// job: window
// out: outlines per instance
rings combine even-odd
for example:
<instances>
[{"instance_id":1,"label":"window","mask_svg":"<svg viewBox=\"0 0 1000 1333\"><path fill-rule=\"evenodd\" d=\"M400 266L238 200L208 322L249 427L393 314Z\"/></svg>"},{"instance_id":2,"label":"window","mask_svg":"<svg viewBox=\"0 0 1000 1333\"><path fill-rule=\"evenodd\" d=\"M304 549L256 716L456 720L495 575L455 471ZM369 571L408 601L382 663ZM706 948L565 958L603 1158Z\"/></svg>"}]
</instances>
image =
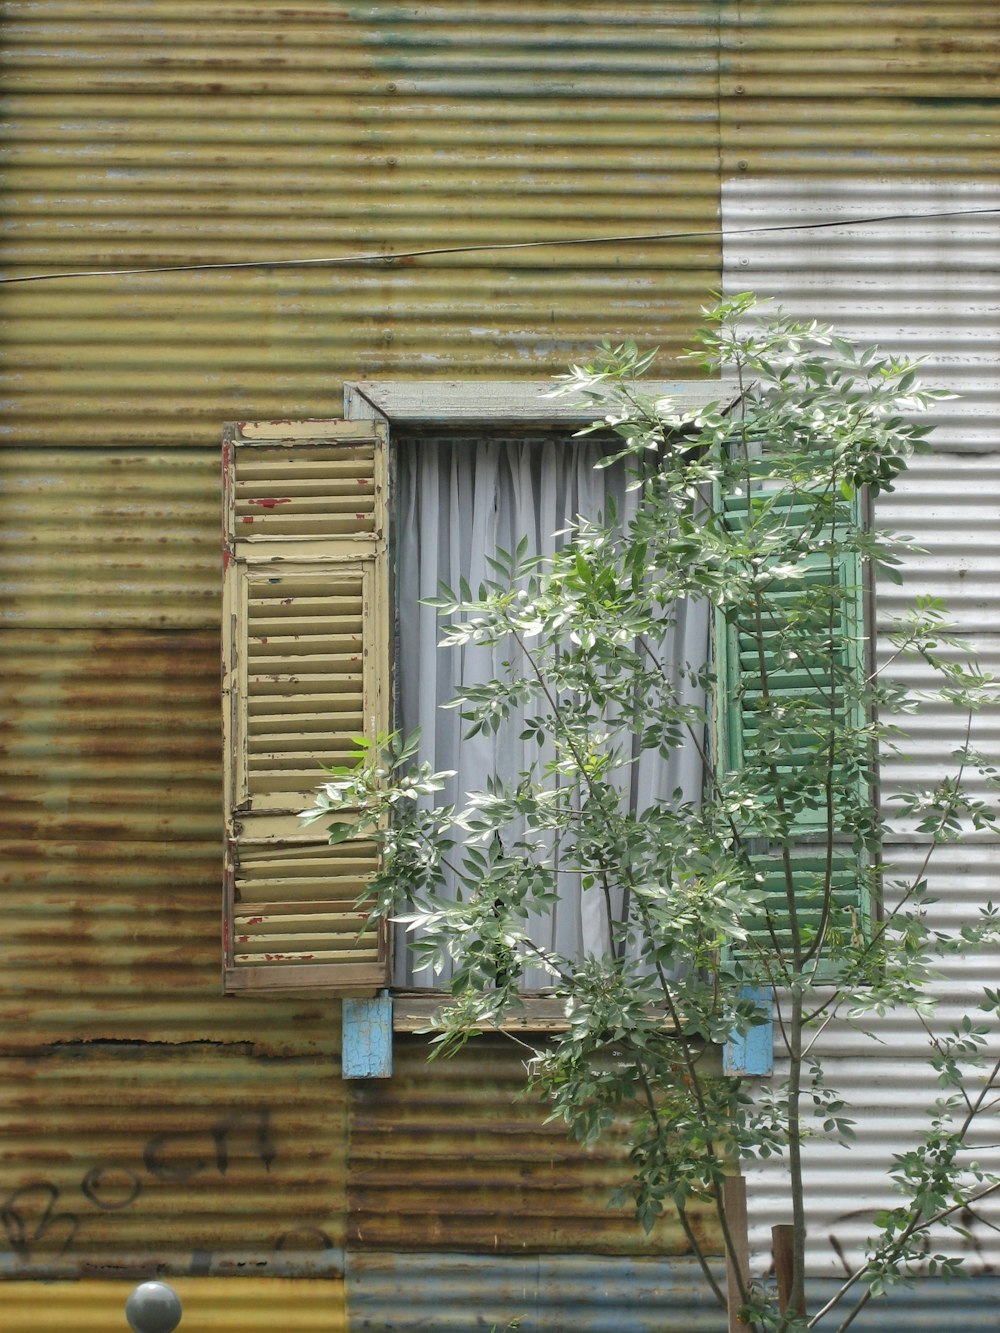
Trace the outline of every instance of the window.
<instances>
[{"instance_id":1,"label":"window","mask_svg":"<svg viewBox=\"0 0 1000 1333\"><path fill-rule=\"evenodd\" d=\"M439 556L425 560L428 533L441 537L450 560L456 512L469 504L461 487L507 490L504 504L482 507L470 550L511 541L533 526L540 542L577 511L603 500L603 490L580 497L592 461L565 440L588 416L562 400L543 400L536 384L407 384L347 386L347 421L243 423L227 428L225 450L226 498L225 596L226 840L225 989L231 993L294 990L370 995L386 985L420 986L401 949L394 969L387 930L360 931L366 913L356 902L376 861L376 847L361 840L330 847L315 826L303 830L298 819L320 777L317 761L341 762L355 736L385 732L394 716L391 662L396 621L391 597L400 603L397 682L405 728L419 722L433 737L437 702L451 694L447 664L441 677L432 612L421 619L419 597L436 589ZM753 665L741 654L739 622L715 626L717 671L729 687L720 692L718 772L739 760L757 722ZM838 891L859 916L867 912L848 843L837 862ZM397 465L404 517L397 535L400 572L394 588L389 537L390 478ZM724 397L728 386L707 382L668 386L681 409ZM582 913L566 910L559 925L562 946L596 947ZM858 669L863 612L859 602L857 619L840 627L847 668ZM726 523L746 522L746 506L716 498ZM810 829L802 826L801 865L808 875ZM415 518L419 503L439 505L438 520ZM800 693L803 683L793 672L773 685ZM763 844L756 853L768 888L769 849ZM420 502L417 470L434 462ZM452 767L438 748L431 758L435 766ZM508 530L487 535L485 528L499 521ZM562 445L554 444L553 425L563 429Z\"/></svg>"}]
</instances>

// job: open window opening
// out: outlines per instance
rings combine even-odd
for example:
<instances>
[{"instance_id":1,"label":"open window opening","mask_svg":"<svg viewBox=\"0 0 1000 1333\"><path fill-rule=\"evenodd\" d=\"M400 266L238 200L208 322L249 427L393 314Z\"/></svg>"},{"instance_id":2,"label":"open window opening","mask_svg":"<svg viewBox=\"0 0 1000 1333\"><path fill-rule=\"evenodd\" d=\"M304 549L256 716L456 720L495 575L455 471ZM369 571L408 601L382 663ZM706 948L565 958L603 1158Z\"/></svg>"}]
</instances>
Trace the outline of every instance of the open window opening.
<instances>
[{"instance_id":1,"label":"open window opening","mask_svg":"<svg viewBox=\"0 0 1000 1333\"><path fill-rule=\"evenodd\" d=\"M456 768L455 795L481 786L488 772L518 774L525 766L516 721L505 736L462 740L463 722L454 710L441 709L459 682L494 677L500 666L491 650L440 652L438 616L420 602L443 582L476 585L495 546L511 548L525 535L540 553L550 553L567 521L606 510L612 497L624 515L629 504L623 468L594 469L602 447L597 437L572 438L589 414L561 400L544 399L541 385L409 384L348 386L347 420L237 424L228 431L226 451L226 642L227 820L225 988L232 993L310 991L365 996L392 985L404 992L433 991L448 980L416 972L401 932L360 929L366 912L356 903L377 860L377 848L360 838L330 848L321 830L297 823L322 775L318 762L342 762L359 734L373 739L392 725L424 732L424 755L435 769ZM606 920L567 877L555 913L538 923L540 944L566 956L599 955L609 947ZM621 800L634 810L677 790L694 799L703 780L702 755L680 748L668 761L649 754L631 768ZM714 627L719 701L752 700L753 689L734 629ZM678 665L706 660L708 619L697 607L681 608L667 654ZM725 384L701 382L654 387L671 394L680 412L736 396ZM730 748L752 733L753 714L740 705L721 720ZM861 611L847 639L863 638ZM526 980L544 991L547 979L540 971Z\"/></svg>"}]
</instances>

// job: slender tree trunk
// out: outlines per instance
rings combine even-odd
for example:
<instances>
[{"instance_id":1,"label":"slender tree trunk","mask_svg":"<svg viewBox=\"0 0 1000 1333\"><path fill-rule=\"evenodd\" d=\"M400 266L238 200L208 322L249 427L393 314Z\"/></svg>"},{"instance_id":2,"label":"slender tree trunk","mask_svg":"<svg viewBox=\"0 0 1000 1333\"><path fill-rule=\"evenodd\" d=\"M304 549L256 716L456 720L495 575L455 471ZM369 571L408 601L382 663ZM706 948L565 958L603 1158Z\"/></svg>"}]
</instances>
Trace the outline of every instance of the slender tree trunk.
<instances>
[{"instance_id":1,"label":"slender tree trunk","mask_svg":"<svg viewBox=\"0 0 1000 1333\"><path fill-rule=\"evenodd\" d=\"M727 1219L731 1242L727 1257L728 1319L728 1333L744 1333L750 1327L740 1319L739 1314L743 1301L743 1293L748 1290L750 1276L747 1213L746 1182L742 1176L727 1176L723 1185L724 1212Z\"/></svg>"},{"instance_id":2,"label":"slender tree trunk","mask_svg":"<svg viewBox=\"0 0 1000 1333\"><path fill-rule=\"evenodd\" d=\"M804 1271L806 1233L801 1150L802 1143L800 1109L802 1064L803 1020L803 999L801 987L796 985L792 992L788 1029L790 1066L788 1084L787 1116L789 1167L792 1209L792 1273L785 1316L780 1327L785 1329L789 1318L804 1310Z\"/></svg>"}]
</instances>

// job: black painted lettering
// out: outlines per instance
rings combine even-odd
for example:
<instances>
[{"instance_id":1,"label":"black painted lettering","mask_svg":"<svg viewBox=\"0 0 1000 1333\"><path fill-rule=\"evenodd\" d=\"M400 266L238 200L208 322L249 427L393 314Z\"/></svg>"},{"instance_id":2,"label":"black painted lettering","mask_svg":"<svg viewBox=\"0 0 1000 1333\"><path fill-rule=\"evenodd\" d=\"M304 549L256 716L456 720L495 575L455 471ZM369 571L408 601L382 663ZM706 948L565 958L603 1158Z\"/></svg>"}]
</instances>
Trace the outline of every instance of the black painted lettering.
<instances>
[{"instance_id":1,"label":"black painted lettering","mask_svg":"<svg viewBox=\"0 0 1000 1333\"><path fill-rule=\"evenodd\" d=\"M36 1248L58 1246L56 1253L61 1257L70 1248L77 1233L79 1222L75 1214L56 1210L60 1195L58 1188L49 1181L38 1181L22 1187L11 1194L0 1208L0 1220L12 1250L22 1258L29 1259Z\"/></svg>"},{"instance_id":2,"label":"black painted lettering","mask_svg":"<svg viewBox=\"0 0 1000 1333\"><path fill-rule=\"evenodd\" d=\"M142 1183L138 1176L128 1168L120 1165L111 1164L92 1168L81 1181L81 1192L94 1206L102 1211L117 1211L132 1205L142 1192Z\"/></svg>"}]
</instances>

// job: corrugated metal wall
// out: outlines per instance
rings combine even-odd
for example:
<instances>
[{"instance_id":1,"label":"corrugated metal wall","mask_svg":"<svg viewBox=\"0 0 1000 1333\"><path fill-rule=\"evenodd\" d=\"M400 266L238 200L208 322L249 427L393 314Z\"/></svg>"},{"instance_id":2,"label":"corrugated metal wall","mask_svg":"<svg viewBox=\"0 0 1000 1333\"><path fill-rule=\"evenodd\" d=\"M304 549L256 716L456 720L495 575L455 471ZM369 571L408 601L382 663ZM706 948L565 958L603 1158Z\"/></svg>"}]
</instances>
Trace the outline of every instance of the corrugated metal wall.
<instances>
[{"instance_id":1,"label":"corrugated metal wall","mask_svg":"<svg viewBox=\"0 0 1000 1333\"><path fill-rule=\"evenodd\" d=\"M440 1319L445 1251L481 1248L481 1271L511 1252L682 1249L670 1227L646 1241L605 1205L617 1153L579 1154L529 1106L510 1107L521 1064L512 1046L428 1070L414 1049L389 1087L347 1090L339 1075L339 1004L325 1000L223 1001L219 994L221 783L218 689L218 438L224 419L325 415L338 409L345 377L546 376L609 332L661 343L670 369L720 268L717 237L667 244L475 253L342 268L263 269L77 279L2 287L0 637L9 704L0 727L5 980L0 1048L0 1278L168 1274L192 1285L186 1323L341 1327L349 1245L359 1327L374 1328L396 1296L395 1249L406 1250L406 1282L423 1328ZM711 232L718 218L717 9L712 5L506 3L284 7L185 0L12 0L3 6L4 273L333 256L662 230ZM87 1285L0 1289L0 1323L25 1330L72 1312L79 1326L118 1326L125 1287ZM559 1328L627 1301L634 1276L622 1272L577 1292L575 1280L534 1292L534 1326ZM317 1276L265 1293L197 1274ZM689 1279L663 1260L654 1275L661 1305ZM483 1289L477 1281L455 1323L478 1318Z\"/></svg>"},{"instance_id":2,"label":"corrugated metal wall","mask_svg":"<svg viewBox=\"0 0 1000 1333\"><path fill-rule=\"evenodd\" d=\"M878 522L914 536L926 552L907 557L905 587L880 586L878 615L884 660L890 621L918 591L945 598L959 628L989 670L1000 666L1000 356L1000 216L983 211L1000 208L996 177L1000 104L995 74L1000 28L993 4L900 4L741 5L728 8L722 64L724 288L775 296L791 314L831 321L863 341L927 359L924 378L962 395L934 410L936 457L920 458L894 494L878 500ZM885 1164L919 1129L938 1089L927 1065L928 1040L914 1014L900 1010L879 1024L877 1046L844 1029L829 1032L822 1043L827 1081L844 1092L859 1126L859 1141L849 1154L821 1135L809 1145L806 1173L816 1205L809 1219L812 1270L841 1275L869 1230L874 1209L893 1202ZM930 883L940 899L934 919L949 928L997 895L997 848L970 837L936 856ZM923 708L908 723L905 757L883 763L884 796L942 777L964 733L963 720L944 708ZM789 1202L779 1175L762 1166L749 1173L754 1248L766 1264L772 1223L789 1219ZM954 1022L983 985L995 984L998 959L987 957L950 964L938 989L941 1023ZM995 1209L985 1209L986 1222L972 1217L966 1259L975 1272L996 1265ZM916 873L923 850L903 833L887 850L887 862L901 875ZM1000 756L1000 712L978 717L973 738L989 753ZM942 1312L924 1292L902 1321L941 1326ZM832 229L746 234L746 228L840 222ZM880 1315L876 1307L860 1327L898 1326L903 1312ZM978 1288L979 1313L995 1319L996 1294ZM912 685L926 684L926 673L909 664L895 670ZM906 220L912 213L941 213L947 217Z\"/></svg>"},{"instance_id":3,"label":"corrugated metal wall","mask_svg":"<svg viewBox=\"0 0 1000 1333\"><path fill-rule=\"evenodd\" d=\"M871 181L930 176L956 180L995 180L1000 107L995 77L1000 36L993 0L839 0L801 0L792 6L781 0L722 0L721 116L723 180L769 178L812 183L825 176L852 174Z\"/></svg>"},{"instance_id":4,"label":"corrugated metal wall","mask_svg":"<svg viewBox=\"0 0 1000 1333\"><path fill-rule=\"evenodd\" d=\"M450 0L430 6L353 4L294 8L223 0L210 13L192 0L14 0L5 6L3 68L7 175L5 263L10 273L220 261L400 253L417 249L657 231L704 231L718 224L717 5L577 2ZM363 268L175 274L6 288L2 308L15 339L4 348L5 439L52 446L130 444L213 445L222 419L323 415L337 409L343 378L457 374L537 377L562 368L603 334L631 333L676 355L718 270L719 242L711 237L670 244L520 252L456 255Z\"/></svg>"},{"instance_id":5,"label":"corrugated metal wall","mask_svg":"<svg viewBox=\"0 0 1000 1333\"><path fill-rule=\"evenodd\" d=\"M570 1141L559 1123L540 1127L538 1108L518 1096L524 1085L523 1053L504 1037L483 1037L469 1045L462 1058L427 1065L425 1040L396 1034L392 1079L353 1082L350 1108L351 1140L349 1167L349 1245L385 1251L481 1251L487 1254L510 1253L686 1254L688 1245L678 1222L670 1217L645 1237L629 1211L607 1206L621 1167L621 1147L613 1132L587 1152ZM705 1210L694 1208L691 1223L711 1251L715 1224Z\"/></svg>"},{"instance_id":6,"label":"corrugated metal wall","mask_svg":"<svg viewBox=\"0 0 1000 1333\"><path fill-rule=\"evenodd\" d=\"M278 1284L244 1275L237 1283L226 1279L198 1278L172 1281L184 1306L180 1333L274 1333L345 1333L348 1327L342 1287L320 1281L298 1280ZM5 1284L1 1292L4 1333L107 1333L127 1328L122 1311L133 1284L116 1281L86 1280L79 1282L32 1283L16 1282Z\"/></svg>"},{"instance_id":7,"label":"corrugated metal wall","mask_svg":"<svg viewBox=\"0 0 1000 1333\"><path fill-rule=\"evenodd\" d=\"M996 180L1000 101L995 75L1000 26L990 0L942 6L928 1L781 4L740 2L724 5L720 111L725 289L776 296L792 314L831 320L859 339L927 358L926 377L963 395L936 413L938 459L922 459L894 496L879 502L879 520L914 535L929 553L909 557L907 590L944 596L988 668L1000 663L1000 455L998 450L999 220L979 211L1000 206ZM840 1253L854 1254L876 1208L891 1200L883 1175L886 1160L916 1128L937 1091L925 1065L926 1038L911 1014L897 1013L885 1022L880 1047L839 1031L825 1043L827 1079L846 1093L859 1119L860 1141L849 1155L821 1135L809 1146L809 1186L820 1203L809 1220L813 1271L843 1273ZM933 882L941 897L940 920L954 926L964 909L996 897L996 851L973 840L939 857ZM959 737L960 721L939 710L920 710L906 761L885 764L885 795L940 774ZM772 1223L789 1219L789 1203L777 1173L755 1168L749 1179L754 1249L766 1265ZM940 988L942 1018L953 1019L976 985L995 981L997 961L955 966ZM968 1257L973 1269L997 1262L989 1228L975 1222ZM901 591L889 584L879 594L880 630L902 606ZM745 234L747 228L843 221L834 229ZM996 755L1000 720L979 718L975 736ZM939 1328L941 1311L923 1293L904 1321L926 1317ZM916 849L904 842L890 853L901 873L918 865ZM900 1312L884 1316L874 1307L860 1326L899 1326ZM895 214L963 212L968 216L906 221ZM995 1316L995 1300L977 1293ZM862 225L850 220L874 217L884 221Z\"/></svg>"},{"instance_id":8,"label":"corrugated metal wall","mask_svg":"<svg viewBox=\"0 0 1000 1333\"><path fill-rule=\"evenodd\" d=\"M1000 213L1000 185L942 173L923 175L923 164L916 163L912 175L807 177L761 176L724 182L722 192L726 228L725 277L727 288L777 296L788 309L845 327L856 337L925 360L924 378L961 396L932 410L936 447L975 452L999 443L1000 370ZM796 225L844 223L831 229L746 234L744 230L785 224ZM850 219L881 218L867 225Z\"/></svg>"},{"instance_id":9,"label":"corrugated metal wall","mask_svg":"<svg viewBox=\"0 0 1000 1333\"><path fill-rule=\"evenodd\" d=\"M698 236L674 242L437 256L378 265L84 278L2 287L0 633L9 704L1 723L5 934L0 1133L3 1275L100 1273L123 1256L129 1273L321 1273L323 1327L339 1328L345 1261L359 1328L466 1327L488 1289L499 1322L529 1303L531 1328L647 1328L650 1309L680 1328L711 1327L679 1259L639 1274L565 1255L536 1263L531 1277L463 1259L504 1215L518 1223L498 1247L630 1249L623 1224L599 1206L609 1160L580 1168L545 1134L506 1120L517 1058L425 1071L414 1064L393 1087L345 1092L337 1070L339 1007L326 1001L223 1002L218 994L219 729L217 707L217 436L223 419L329 414L346 378L545 376L610 332L661 345L668 375L721 268L720 243ZM989 202L997 163L996 16L992 0L813 3L561 3L525 0L293 7L184 0L6 0L1 51L5 273L328 256L624 233L711 231L723 197L727 225ZM980 449L993 441L996 269L993 231L965 230L961 244L869 231L845 245L827 232L823 258L809 237L727 249L726 286L771 288L910 349L925 346L972 399L946 426L949 447ZM930 515L925 469L901 501L942 553L927 578L954 593L970 631L996 624L993 554L982 547L998 484L988 459ZM514 1206L496 1213L436 1169L463 1142L463 1126L474 1123L485 1176ZM969 845L949 866L947 882L986 895L993 870L984 848ZM858 1200L833 1158L817 1168L831 1199ZM498 1124L507 1124L529 1169L493 1157ZM956 565L946 550L956 521L972 520ZM906 1095L904 1050L883 1072ZM394 1253L424 1242L425 1216L444 1250ZM314 1308L295 1285L280 1318ZM945 732L929 726L925 763L934 763ZM861 1090L874 1081L844 1048Z\"/></svg>"}]
</instances>

